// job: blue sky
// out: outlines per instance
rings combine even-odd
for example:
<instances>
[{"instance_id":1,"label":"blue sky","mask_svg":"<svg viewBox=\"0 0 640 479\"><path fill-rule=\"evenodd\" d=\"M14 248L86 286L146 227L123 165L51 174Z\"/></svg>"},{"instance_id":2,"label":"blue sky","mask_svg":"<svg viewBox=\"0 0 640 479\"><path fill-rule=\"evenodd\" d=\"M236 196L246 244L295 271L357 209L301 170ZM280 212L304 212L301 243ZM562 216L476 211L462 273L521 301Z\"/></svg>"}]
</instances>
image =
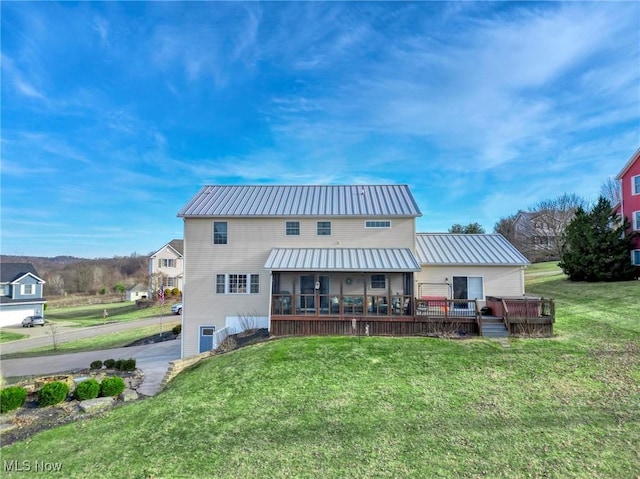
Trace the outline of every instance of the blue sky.
<instances>
[{"instance_id":1,"label":"blue sky","mask_svg":"<svg viewBox=\"0 0 640 479\"><path fill-rule=\"evenodd\" d=\"M205 184L310 184L409 183L424 216L418 220L418 231L445 231L454 223L480 222L489 233L499 219L566 192L595 200L606 178L617 174L640 144L640 4L636 2L504 3L481 2L339 3L108 2L52 3L2 2L2 77L1 210L3 254L99 257L149 253L182 234L182 222L175 214Z\"/></svg>"}]
</instances>

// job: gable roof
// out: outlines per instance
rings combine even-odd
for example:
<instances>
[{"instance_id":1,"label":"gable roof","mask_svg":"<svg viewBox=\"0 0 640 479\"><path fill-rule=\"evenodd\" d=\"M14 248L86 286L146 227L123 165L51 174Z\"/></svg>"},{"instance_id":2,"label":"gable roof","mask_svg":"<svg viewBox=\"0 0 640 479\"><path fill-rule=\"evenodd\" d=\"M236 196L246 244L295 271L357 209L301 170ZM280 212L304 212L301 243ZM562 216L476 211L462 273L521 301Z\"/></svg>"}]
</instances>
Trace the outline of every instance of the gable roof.
<instances>
[{"instance_id":1,"label":"gable roof","mask_svg":"<svg viewBox=\"0 0 640 479\"><path fill-rule=\"evenodd\" d=\"M172 249L181 257L183 256L184 248L184 241L181 239L173 239L168 243L163 246L152 254L149 256L152 258L154 257L164 249L168 247Z\"/></svg>"},{"instance_id":2,"label":"gable roof","mask_svg":"<svg viewBox=\"0 0 640 479\"><path fill-rule=\"evenodd\" d=\"M617 176L616 179L620 180L631 167L634 163L640 159L640 148L638 148Z\"/></svg>"},{"instance_id":3,"label":"gable roof","mask_svg":"<svg viewBox=\"0 0 640 479\"><path fill-rule=\"evenodd\" d=\"M416 238L416 250L420 264L433 265L477 265L481 266L496 265L511 265L523 266L529 264L528 260L500 234L461 234L439 233L417 233Z\"/></svg>"},{"instance_id":4,"label":"gable roof","mask_svg":"<svg viewBox=\"0 0 640 479\"><path fill-rule=\"evenodd\" d=\"M32 263L0 263L0 283L10 283L22 278L24 275L30 274L40 282L44 283L44 280L41 279Z\"/></svg>"},{"instance_id":5,"label":"gable roof","mask_svg":"<svg viewBox=\"0 0 640 479\"><path fill-rule=\"evenodd\" d=\"M304 216L383 216L414 217L422 215L407 185L336 185L290 186L265 185L259 186L235 186L209 185L202 188L178 213L177 217L218 217L251 216L267 217Z\"/></svg>"},{"instance_id":6,"label":"gable roof","mask_svg":"<svg viewBox=\"0 0 640 479\"><path fill-rule=\"evenodd\" d=\"M148 288L147 285L146 285L142 283L138 283L133 286L127 289L127 291L134 292L146 292Z\"/></svg>"}]
</instances>

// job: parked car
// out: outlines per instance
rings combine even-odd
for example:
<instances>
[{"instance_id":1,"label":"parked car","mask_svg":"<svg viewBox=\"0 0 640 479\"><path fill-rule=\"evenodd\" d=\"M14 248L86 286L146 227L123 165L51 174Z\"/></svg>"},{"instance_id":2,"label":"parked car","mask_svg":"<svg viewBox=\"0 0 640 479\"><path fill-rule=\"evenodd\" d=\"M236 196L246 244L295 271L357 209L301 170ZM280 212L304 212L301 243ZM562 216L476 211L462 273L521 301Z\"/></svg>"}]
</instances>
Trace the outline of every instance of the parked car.
<instances>
[{"instance_id":1,"label":"parked car","mask_svg":"<svg viewBox=\"0 0 640 479\"><path fill-rule=\"evenodd\" d=\"M171 310L173 314L180 315L182 312L182 303L177 303L173 305L172 304Z\"/></svg>"},{"instance_id":2,"label":"parked car","mask_svg":"<svg viewBox=\"0 0 640 479\"><path fill-rule=\"evenodd\" d=\"M39 325L43 327L45 325L45 321L43 317L41 316L27 316L22 322L22 327L31 327Z\"/></svg>"}]
</instances>

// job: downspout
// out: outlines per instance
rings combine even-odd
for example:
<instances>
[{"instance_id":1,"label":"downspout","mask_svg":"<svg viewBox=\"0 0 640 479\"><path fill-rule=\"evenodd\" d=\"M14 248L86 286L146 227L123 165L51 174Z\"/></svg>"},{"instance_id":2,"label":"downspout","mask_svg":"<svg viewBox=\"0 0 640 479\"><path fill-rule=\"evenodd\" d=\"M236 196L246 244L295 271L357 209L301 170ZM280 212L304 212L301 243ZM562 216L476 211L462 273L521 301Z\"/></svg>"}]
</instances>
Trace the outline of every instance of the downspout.
<instances>
[{"instance_id":1,"label":"downspout","mask_svg":"<svg viewBox=\"0 0 640 479\"><path fill-rule=\"evenodd\" d=\"M185 306L186 304L185 299L185 286L187 283L186 269L187 247L187 243L185 240L183 243L183 260L182 265L183 272L182 295L182 308L180 324L181 324L181 331L180 335L181 347L181 353L180 355L181 359L184 359L184 342L186 331L184 322ZM186 229L185 220L183 217L183 238L185 237L184 233ZM198 327L198 335L200 334ZM150 277L150 283L152 280Z\"/></svg>"},{"instance_id":2,"label":"downspout","mask_svg":"<svg viewBox=\"0 0 640 479\"><path fill-rule=\"evenodd\" d=\"M269 293L268 300L268 329L269 335L271 332L271 325L272 307L272 303L273 299L272 295L273 287L273 271L270 271Z\"/></svg>"}]
</instances>

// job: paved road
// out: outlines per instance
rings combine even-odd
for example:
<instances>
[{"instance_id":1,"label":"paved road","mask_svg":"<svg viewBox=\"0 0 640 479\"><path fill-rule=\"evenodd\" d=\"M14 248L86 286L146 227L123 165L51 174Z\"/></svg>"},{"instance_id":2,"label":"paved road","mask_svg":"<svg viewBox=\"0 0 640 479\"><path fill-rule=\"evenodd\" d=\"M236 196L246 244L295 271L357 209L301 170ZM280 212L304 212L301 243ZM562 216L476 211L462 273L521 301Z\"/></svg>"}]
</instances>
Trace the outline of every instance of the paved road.
<instances>
[{"instance_id":1,"label":"paved road","mask_svg":"<svg viewBox=\"0 0 640 479\"><path fill-rule=\"evenodd\" d=\"M169 362L180 357L180 340L171 340L160 343L123 348L40 357L12 359L5 359L0 362L0 367L3 377L45 375L87 368L92 361L99 360L136 358L136 367L144 372L144 381L138 389L139 393L149 396L155 395L158 391L163 378L169 366Z\"/></svg>"},{"instance_id":2,"label":"paved road","mask_svg":"<svg viewBox=\"0 0 640 479\"><path fill-rule=\"evenodd\" d=\"M167 370L170 361L180 358L181 348L181 340L172 340L149 345L39 357L12 359L4 359L0 361L0 370L3 377L44 375L87 368L92 361L98 360L135 358L137 367L144 372L144 381L138 389L139 393L149 396L156 394ZM168 324L177 320L177 316L165 316L133 321L79 328L59 326L57 335L59 343L153 325L158 325L158 333L161 329L168 331ZM23 351L52 344L49 327L24 329L19 326L15 328L3 328L6 330L31 334L29 338L11 342L0 345L3 354Z\"/></svg>"},{"instance_id":3,"label":"paved road","mask_svg":"<svg viewBox=\"0 0 640 479\"><path fill-rule=\"evenodd\" d=\"M181 318L175 314L170 316L156 317L132 321L107 323L106 325L102 325L86 327L79 327L63 326L56 322L58 341L60 343L121 331L155 325L157 324L159 334L161 323L164 331L169 331L168 324L177 321ZM6 354L29 350L37 347L48 346L52 345L51 329L48 324L43 327L23 328L20 326L2 328L3 330L18 333L29 334L30 338L0 344L0 354Z\"/></svg>"}]
</instances>

